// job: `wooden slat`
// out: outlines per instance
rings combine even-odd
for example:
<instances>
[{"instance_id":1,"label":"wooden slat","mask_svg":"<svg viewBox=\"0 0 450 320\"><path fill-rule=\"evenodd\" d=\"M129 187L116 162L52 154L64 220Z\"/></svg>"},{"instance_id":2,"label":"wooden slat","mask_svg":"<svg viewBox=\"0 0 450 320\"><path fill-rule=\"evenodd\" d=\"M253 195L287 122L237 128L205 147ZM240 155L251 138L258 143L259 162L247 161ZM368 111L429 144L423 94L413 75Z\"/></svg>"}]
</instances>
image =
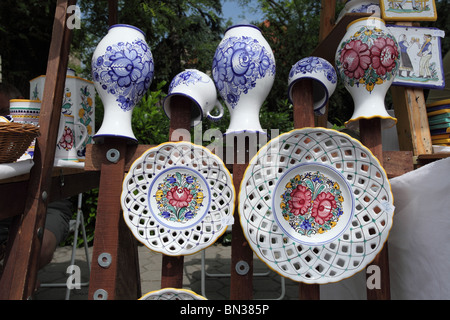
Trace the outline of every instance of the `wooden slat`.
<instances>
[{"instance_id":1,"label":"wooden slat","mask_svg":"<svg viewBox=\"0 0 450 320\"><path fill-rule=\"evenodd\" d=\"M231 259L231 267L230 272L231 276L230 281L230 300L253 300L253 252L244 234L240 221L238 209L239 205L238 192L236 193L234 216L234 222L231 234L232 238ZM238 139L242 139L242 137L237 137L234 142L233 149L233 158L234 158L232 166L234 188L238 191L246 169L250 160L254 156L249 154L249 148L250 138L247 138L245 142L238 141ZM248 267L247 273L239 273L236 269L241 263L246 263ZM237 156L244 152L244 157ZM244 149L238 149L243 145Z\"/></svg>"},{"instance_id":2,"label":"wooden slat","mask_svg":"<svg viewBox=\"0 0 450 320\"><path fill-rule=\"evenodd\" d=\"M85 171L100 171L103 157L102 150L101 146L97 144L90 144L86 146L86 153L87 155L85 161ZM144 152L151 148L155 147L157 145L129 145L126 151L125 162L125 166L124 168L127 173L130 167L136 159L140 157Z\"/></svg>"},{"instance_id":3,"label":"wooden slat","mask_svg":"<svg viewBox=\"0 0 450 320\"><path fill-rule=\"evenodd\" d=\"M79 173L67 175L57 175L52 177L49 197L49 202L73 196L92 189L98 186L99 178L99 172L79 172ZM25 203L22 201L11 201L11 199L22 199L26 197L29 183L28 179L6 184L0 184L0 193L3 195L0 198L0 220L22 214L25 209Z\"/></svg>"},{"instance_id":4,"label":"wooden slat","mask_svg":"<svg viewBox=\"0 0 450 320\"><path fill-rule=\"evenodd\" d=\"M174 96L171 100L170 111L171 116L169 134L169 141L184 141L186 137L182 135L176 134L179 132L189 131L191 126L190 123L191 115L192 111L191 102L188 98L180 96ZM176 288L182 288L183 284L183 276L184 256L173 256L163 255L162 262L161 289L169 287Z\"/></svg>"},{"instance_id":5,"label":"wooden slat","mask_svg":"<svg viewBox=\"0 0 450 320\"><path fill-rule=\"evenodd\" d=\"M0 283L0 299L28 299L34 290L37 277L38 261L41 245L42 233L37 230L43 230L50 189L50 183L55 151L58 126L60 116L71 37L71 30L65 26L68 18L67 7L77 1L59 0L56 7L46 75L46 80L41 107L40 120L40 129L41 135L37 139L34 160L35 164L31 170L24 213L19 222L18 232L10 237L10 251Z\"/></svg>"},{"instance_id":6,"label":"wooden slat","mask_svg":"<svg viewBox=\"0 0 450 320\"><path fill-rule=\"evenodd\" d=\"M127 146L127 140L119 138L105 138L104 143L100 144L103 156L100 177L95 233L93 251L93 261L91 268L88 298L101 300L130 299L136 299L141 296L140 275L138 263L137 242L123 221L120 200L121 196ZM110 162L106 156L107 152L112 149L117 150L120 156L117 162ZM107 267L103 266L99 262L105 254L111 256L110 263Z\"/></svg>"},{"instance_id":7,"label":"wooden slat","mask_svg":"<svg viewBox=\"0 0 450 320\"><path fill-rule=\"evenodd\" d=\"M335 17L336 1L322 0L321 3L320 27L319 34L319 41L322 42L329 34L333 29L335 25ZM327 104L324 114L321 116L316 116L316 125L320 127L327 127L328 119L328 106Z\"/></svg>"},{"instance_id":8,"label":"wooden slat","mask_svg":"<svg viewBox=\"0 0 450 320\"><path fill-rule=\"evenodd\" d=\"M383 151L383 167L389 179L402 175L406 173L414 170L413 153L410 151Z\"/></svg>"},{"instance_id":9,"label":"wooden slat","mask_svg":"<svg viewBox=\"0 0 450 320\"><path fill-rule=\"evenodd\" d=\"M293 86L292 93L294 120L294 127L297 129L308 127L314 127L315 123L313 105L312 84L311 80L306 79L298 82ZM316 284L311 284L299 283L299 299L304 300L320 300L320 286Z\"/></svg>"},{"instance_id":10,"label":"wooden slat","mask_svg":"<svg viewBox=\"0 0 450 320\"><path fill-rule=\"evenodd\" d=\"M433 154L432 144L428 120L427 116L425 100L422 88L392 86L391 89L394 108L396 118L398 119L397 128L400 150L407 151L413 151L414 155Z\"/></svg>"},{"instance_id":11,"label":"wooden slat","mask_svg":"<svg viewBox=\"0 0 450 320\"><path fill-rule=\"evenodd\" d=\"M370 267L370 265L376 266L380 268L381 277L380 281L381 285L380 289L375 288L373 289L367 288L367 300L389 300L391 296L390 295L389 261L388 254L388 245L386 241L383 248L368 267L366 269ZM367 120L360 120L360 142L372 151L373 155L380 161L381 166L383 166L383 157L381 131L381 120L377 118L373 119ZM370 272L366 276L371 277Z\"/></svg>"}]
</instances>

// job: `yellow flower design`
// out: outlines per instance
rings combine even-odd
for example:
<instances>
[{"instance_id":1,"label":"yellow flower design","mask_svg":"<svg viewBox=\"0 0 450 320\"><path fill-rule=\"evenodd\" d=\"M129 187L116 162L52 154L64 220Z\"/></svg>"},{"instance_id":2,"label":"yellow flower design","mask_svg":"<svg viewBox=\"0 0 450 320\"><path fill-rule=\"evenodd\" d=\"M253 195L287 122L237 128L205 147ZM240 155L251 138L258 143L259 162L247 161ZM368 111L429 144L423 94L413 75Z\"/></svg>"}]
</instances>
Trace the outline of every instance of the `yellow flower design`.
<instances>
[{"instance_id":1,"label":"yellow flower design","mask_svg":"<svg viewBox=\"0 0 450 320\"><path fill-rule=\"evenodd\" d=\"M79 116L79 118L83 118L85 114L85 110L84 109L80 109L78 114Z\"/></svg>"},{"instance_id":2,"label":"yellow flower design","mask_svg":"<svg viewBox=\"0 0 450 320\"><path fill-rule=\"evenodd\" d=\"M291 182L290 182L286 184L286 188L292 188L292 186Z\"/></svg>"},{"instance_id":3,"label":"yellow flower design","mask_svg":"<svg viewBox=\"0 0 450 320\"><path fill-rule=\"evenodd\" d=\"M71 92L67 92L66 95L67 97L71 97Z\"/></svg>"},{"instance_id":4,"label":"yellow flower design","mask_svg":"<svg viewBox=\"0 0 450 320\"><path fill-rule=\"evenodd\" d=\"M155 197L157 201L160 201L161 200L163 195L163 191L162 190L158 190L156 193Z\"/></svg>"},{"instance_id":5,"label":"yellow flower design","mask_svg":"<svg viewBox=\"0 0 450 320\"><path fill-rule=\"evenodd\" d=\"M367 83L366 86L367 91L372 92L375 86L375 85L374 83Z\"/></svg>"},{"instance_id":6,"label":"yellow flower design","mask_svg":"<svg viewBox=\"0 0 450 320\"><path fill-rule=\"evenodd\" d=\"M88 97L87 100L88 107L89 105L91 107L93 102L92 98Z\"/></svg>"},{"instance_id":7,"label":"yellow flower design","mask_svg":"<svg viewBox=\"0 0 450 320\"><path fill-rule=\"evenodd\" d=\"M197 195L196 200L197 204L201 204L203 202L204 196L202 192L199 192Z\"/></svg>"}]
</instances>

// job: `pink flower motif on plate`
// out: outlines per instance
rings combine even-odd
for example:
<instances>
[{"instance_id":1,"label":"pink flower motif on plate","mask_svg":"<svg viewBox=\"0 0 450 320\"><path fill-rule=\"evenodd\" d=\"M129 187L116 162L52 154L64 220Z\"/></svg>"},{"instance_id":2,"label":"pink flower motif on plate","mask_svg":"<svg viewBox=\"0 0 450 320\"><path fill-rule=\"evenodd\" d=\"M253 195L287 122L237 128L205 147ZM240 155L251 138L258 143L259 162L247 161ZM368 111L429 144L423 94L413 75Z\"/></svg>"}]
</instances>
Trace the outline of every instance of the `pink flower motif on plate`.
<instances>
[{"instance_id":1,"label":"pink flower motif on plate","mask_svg":"<svg viewBox=\"0 0 450 320\"><path fill-rule=\"evenodd\" d=\"M299 185L298 185L296 189L291 193L291 200L288 201L290 209L291 208L290 212L296 215L300 215L298 214L304 215L308 210L311 205L311 200L312 196L311 191L306 188L305 186Z\"/></svg>"},{"instance_id":2,"label":"pink flower motif on plate","mask_svg":"<svg viewBox=\"0 0 450 320\"><path fill-rule=\"evenodd\" d=\"M333 210L338 206L335 200L335 196L329 192L323 192L318 195L314 201L313 206L311 213L311 216L314 217L315 221L320 224L323 224L329 220L333 217Z\"/></svg>"},{"instance_id":3,"label":"pink flower motif on plate","mask_svg":"<svg viewBox=\"0 0 450 320\"><path fill-rule=\"evenodd\" d=\"M166 196L172 206L179 208L187 207L188 206L190 201L192 200L193 196L188 188L183 188L173 187L168 191Z\"/></svg>"},{"instance_id":4,"label":"pink flower motif on plate","mask_svg":"<svg viewBox=\"0 0 450 320\"><path fill-rule=\"evenodd\" d=\"M289 180L285 183L283 194L280 195L281 201L279 206L283 218L295 232L307 236L323 233L335 227L343 213L343 205L344 199L339 182L337 182L318 171L316 172L307 172L303 174L298 174L293 177L289 176Z\"/></svg>"}]
</instances>

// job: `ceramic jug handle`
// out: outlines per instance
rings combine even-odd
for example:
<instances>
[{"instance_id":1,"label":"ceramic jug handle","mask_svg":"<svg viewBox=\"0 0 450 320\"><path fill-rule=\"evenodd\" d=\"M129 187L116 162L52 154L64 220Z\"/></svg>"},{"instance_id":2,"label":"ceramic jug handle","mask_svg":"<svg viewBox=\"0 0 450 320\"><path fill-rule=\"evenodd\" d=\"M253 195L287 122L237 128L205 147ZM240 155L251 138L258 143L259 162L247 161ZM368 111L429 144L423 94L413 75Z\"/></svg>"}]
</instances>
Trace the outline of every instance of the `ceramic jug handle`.
<instances>
[{"instance_id":1,"label":"ceramic jug handle","mask_svg":"<svg viewBox=\"0 0 450 320\"><path fill-rule=\"evenodd\" d=\"M85 125L84 125L80 122L76 122L78 123L74 124L80 127L81 127L82 137L78 143L76 144L75 149L77 150L82 146L86 139L88 135L87 129Z\"/></svg>"},{"instance_id":2,"label":"ceramic jug handle","mask_svg":"<svg viewBox=\"0 0 450 320\"><path fill-rule=\"evenodd\" d=\"M211 114L209 111L207 115L208 119L209 119L213 121L217 121L221 119L224 113L224 110L222 105L218 99L215 104L215 108L217 107L219 111L219 115L211 115ZM214 108L213 109L214 111Z\"/></svg>"}]
</instances>

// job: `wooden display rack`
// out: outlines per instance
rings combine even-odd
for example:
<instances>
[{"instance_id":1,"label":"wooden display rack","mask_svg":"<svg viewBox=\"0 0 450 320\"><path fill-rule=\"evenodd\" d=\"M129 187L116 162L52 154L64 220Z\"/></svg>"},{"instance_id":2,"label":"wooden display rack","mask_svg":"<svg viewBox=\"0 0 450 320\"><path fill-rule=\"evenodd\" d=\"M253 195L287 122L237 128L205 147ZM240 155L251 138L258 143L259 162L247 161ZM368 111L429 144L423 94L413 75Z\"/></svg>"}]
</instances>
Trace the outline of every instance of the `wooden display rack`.
<instances>
[{"instance_id":1,"label":"wooden display rack","mask_svg":"<svg viewBox=\"0 0 450 320\"><path fill-rule=\"evenodd\" d=\"M126 141L115 138L105 139L103 144L88 145L84 170L67 172L53 168L57 131L70 44L71 30L65 26L68 19L67 7L77 2L73 0L58 0L56 9L40 119L41 134L36 143L35 163L29 175L14 180L0 181L2 196L0 200L0 218L15 216L17 222L12 233L8 256L0 283L0 299L27 299L31 297L35 286L38 268L37 263L40 250L47 205L49 201L73 195L99 186L99 195L89 293L89 299L137 299L142 295L136 241L122 219L120 199L123 178L132 162L151 146L145 145L129 145ZM412 159L422 153L431 154L430 147L418 148L428 140L425 130L420 130L421 135L412 134L410 139L414 147L398 152L382 152L380 121L368 120L361 124L361 141L380 161L391 178L413 170ZM252 272L253 268L253 253L244 236L238 219L236 218L232 233L232 254L230 299L253 300ZM334 53L348 23L362 15L347 14L338 25L334 25L335 0L322 0L320 39L324 41L311 54L326 59L334 64ZM294 128L325 126L326 118L314 119L311 83L304 81L295 85L293 90ZM181 288L183 276L183 257L163 256L161 282L161 288L170 287ZM378 265L382 272L382 289L367 290L368 299L390 299L387 245L383 249L373 263ZM186 100L178 99L171 104L173 119L170 126L169 139L177 141L181 139L171 136L174 130L184 128L189 130L190 108ZM398 95L395 102L404 106L410 116L401 118L413 129L418 125L411 116L423 113L424 101ZM299 299L320 299L320 286L299 283ZM238 191L250 155L244 164L237 163L232 166L234 185ZM109 0L109 25L117 22L117 1ZM234 267L238 261L246 261L251 270L244 276L237 273ZM8 203L9 199L25 199L12 203ZM419 117L420 126L424 128L423 118ZM409 95L412 89L401 89ZM404 137L404 132L399 132L400 140ZM8 204L8 213L4 208ZM62 187L61 178L65 183ZM17 196L18 189L21 196Z\"/></svg>"}]
</instances>

